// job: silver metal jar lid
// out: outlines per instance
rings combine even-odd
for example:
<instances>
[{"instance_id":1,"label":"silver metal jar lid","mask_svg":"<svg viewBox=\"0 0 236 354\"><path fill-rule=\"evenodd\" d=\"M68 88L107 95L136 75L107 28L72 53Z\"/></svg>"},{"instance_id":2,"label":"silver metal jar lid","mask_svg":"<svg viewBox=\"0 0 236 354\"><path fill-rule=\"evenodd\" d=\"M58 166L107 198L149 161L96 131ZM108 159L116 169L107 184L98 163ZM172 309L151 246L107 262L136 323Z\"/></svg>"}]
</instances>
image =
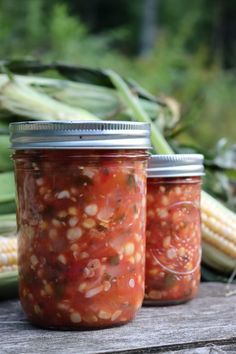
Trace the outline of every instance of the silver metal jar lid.
<instances>
[{"instance_id":1,"label":"silver metal jar lid","mask_svg":"<svg viewBox=\"0 0 236 354\"><path fill-rule=\"evenodd\" d=\"M152 155L149 161L147 171L148 177L177 177L204 176L204 168L203 163L204 157L200 154L172 154L168 155Z\"/></svg>"},{"instance_id":2,"label":"silver metal jar lid","mask_svg":"<svg viewBox=\"0 0 236 354\"><path fill-rule=\"evenodd\" d=\"M57 122L27 121L29 122L10 123L10 134L11 148L15 150L30 149L95 149L150 149L150 125L146 123L132 122L102 121L69 121Z\"/></svg>"}]
</instances>

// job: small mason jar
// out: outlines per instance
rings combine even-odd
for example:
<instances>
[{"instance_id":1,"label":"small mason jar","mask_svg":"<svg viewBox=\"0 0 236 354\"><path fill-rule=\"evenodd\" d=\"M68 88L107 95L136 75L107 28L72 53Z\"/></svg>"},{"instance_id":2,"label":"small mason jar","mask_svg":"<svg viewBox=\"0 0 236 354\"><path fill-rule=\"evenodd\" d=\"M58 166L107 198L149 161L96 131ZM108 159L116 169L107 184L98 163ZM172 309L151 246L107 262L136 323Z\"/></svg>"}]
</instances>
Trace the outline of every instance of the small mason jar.
<instances>
[{"instance_id":1,"label":"small mason jar","mask_svg":"<svg viewBox=\"0 0 236 354\"><path fill-rule=\"evenodd\" d=\"M17 198L19 286L21 304L28 318L32 323L42 327L61 329L100 328L123 324L133 319L143 300L144 289L145 238L146 216L146 168L150 144L149 137L149 124L129 122L23 122L10 124L10 129L16 180Z\"/></svg>"},{"instance_id":2,"label":"small mason jar","mask_svg":"<svg viewBox=\"0 0 236 354\"><path fill-rule=\"evenodd\" d=\"M147 197L147 218L146 241L146 263L145 286L145 303L155 305L176 304L185 302L193 298L196 294L198 289L200 278L201 244L200 194L201 190L201 177L203 174L203 156L198 154L185 154L181 155L156 155L152 156L148 168Z\"/></svg>"}]
</instances>

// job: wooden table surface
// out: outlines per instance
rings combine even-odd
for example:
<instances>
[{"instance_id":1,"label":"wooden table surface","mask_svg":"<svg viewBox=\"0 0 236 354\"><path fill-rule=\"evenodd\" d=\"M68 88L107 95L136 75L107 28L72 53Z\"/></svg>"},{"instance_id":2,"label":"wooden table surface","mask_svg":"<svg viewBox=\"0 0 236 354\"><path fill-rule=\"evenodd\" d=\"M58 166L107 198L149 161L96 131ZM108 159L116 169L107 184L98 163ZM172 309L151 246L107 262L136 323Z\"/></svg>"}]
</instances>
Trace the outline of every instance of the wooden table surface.
<instances>
[{"instance_id":1,"label":"wooden table surface","mask_svg":"<svg viewBox=\"0 0 236 354\"><path fill-rule=\"evenodd\" d=\"M211 283L206 283L201 285L198 297L187 304L165 307L143 307L133 322L120 327L93 331L57 331L37 329L28 323L22 311L18 300L0 302L0 354L20 354L27 353L31 354L42 353L64 354L103 353L150 353L195 354L208 354L236 353L236 294L229 294L225 284ZM229 289L236 293L236 284Z\"/></svg>"}]
</instances>

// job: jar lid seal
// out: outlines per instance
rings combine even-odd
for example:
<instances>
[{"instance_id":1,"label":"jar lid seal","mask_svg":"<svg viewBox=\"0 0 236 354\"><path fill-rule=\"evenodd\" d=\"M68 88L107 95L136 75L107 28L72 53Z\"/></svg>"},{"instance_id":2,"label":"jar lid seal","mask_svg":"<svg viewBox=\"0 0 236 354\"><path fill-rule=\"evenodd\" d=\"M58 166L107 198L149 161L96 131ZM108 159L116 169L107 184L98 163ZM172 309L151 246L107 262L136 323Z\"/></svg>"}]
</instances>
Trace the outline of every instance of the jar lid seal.
<instances>
[{"instance_id":1,"label":"jar lid seal","mask_svg":"<svg viewBox=\"0 0 236 354\"><path fill-rule=\"evenodd\" d=\"M46 122L38 121L27 121L27 122L10 123L10 134L11 148L15 150L30 149L150 149L150 125L146 123L134 122L102 121L50 121Z\"/></svg>"},{"instance_id":2,"label":"jar lid seal","mask_svg":"<svg viewBox=\"0 0 236 354\"><path fill-rule=\"evenodd\" d=\"M204 156L200 154L171 154L167 155L152 155L149 161L147 171L148 177L171 177L204 176L204 166L203 164Z\"/></svg>"}]
</instances>

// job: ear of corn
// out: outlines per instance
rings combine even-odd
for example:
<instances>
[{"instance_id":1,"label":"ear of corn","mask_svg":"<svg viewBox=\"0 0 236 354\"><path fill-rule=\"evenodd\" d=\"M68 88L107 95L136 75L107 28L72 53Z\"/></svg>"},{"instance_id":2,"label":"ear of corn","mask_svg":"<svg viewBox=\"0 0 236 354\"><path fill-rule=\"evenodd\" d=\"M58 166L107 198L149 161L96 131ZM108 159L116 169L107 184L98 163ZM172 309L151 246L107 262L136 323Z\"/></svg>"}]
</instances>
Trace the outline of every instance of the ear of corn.
<instances>
[{"instance_id":1,"label":"ear of corn","mask_svg":"<svg viewBox=\"0 0 236 354\"><path fill-rule=\"evenodd\" d=\"M17 242L16 237L6 237L0 236L0 300L14 296L17 294L18 279L17 264Z\"/></svg>"},{"instance_id":2,"label":"ear of corn","mask_svg":"<svg viewBox=\"0 0 236 354\"><path fill-rule=\"evenodd\" d=\"M210 267L222 273L223 269L225 273L229 273L233 271L232 270L236 268L236 259L232 257L218 249L214 246L208 243L203 240L202 245L202 257L205 264Z\"/></svg>"},{"instance_id":3,"label":"ear of corn","mask_svg":"<svg viewBox=\"0 0 236 354\"><path fill-rule=\"evenodd\" d=\"M9 137L7 134L7 128L3 123L0 126L0 200L0 272L0 300L7 299L17 296L18 292L18 281L17 258L17 247L16 236L12 237L12 233L16 230L15 200L14 174L11 170L13 166L10 158L9 141Z\"/></svg>"},{"instance_id":4,"label":"ear of corn","mask_svg":"<svg viewBox=\"0 0 236 354\"><path fill-rule=\"evenodd\" d=\"M222 272L228 272L233 271L236 267L236 215L216 200L206 193L202 191L201 200L202 230L203 248L203 262ZM139 101L132 93L127 85L117 74L109 70L108 75L114 85L120 93L124 102L132 111L137 120L151 123L150 118L140 105ZM157 153L164 154L171 154L173 151L163 136L159 132L157 127L152 124L151 126L152 132L152 144Z\"/></svg>"},{"instance_id":5,"label":"ear of corn","mask_svg":"<svg viewBox=\"0 0 236 354\"><path fill-rule=\"evenodd\" d=\"M2 108L10 111L20 116L27 117L31 119L52 120L52 119L60 121L65 120L67 116L72 120L97 120L98 118L94 115L86 110L77 108L76 109L66 104L64 104L45 94L40 92L29 86L24 83L16 78L12 79L5 77L6 80L7 81L0 86L0 100Z\"/></svg>"},{"instance_id":6,"label":"ear of corn","mask_svg":"<svg viewBox=\"0 0 236 354\"><path fill-rule=\"evenodd\" d=\"M5 109L2 113L4 118L8 113L15 114L14 120L21 116L25 119L34 119L49 120L53 119L60 120L62 116L68 116L72 119L106 119L131 119L130 111L123 103L118 91L112 88L95 84L91 84L77 81L78 77L74 81L27 75L14 75L14 79L9 86L9 77L5 74L0 74L0 102ZM179 113L176 102L166 97L159 98L157 99L139 88L133 83L135 89L141 91L140 103L151 118L162 129L174 127L179 120ZM16 88L16 82L22 91L21 96ZM44 95L38 101L37 94ZM143 97L149 97L149 99L141 98ZM98 83L99 79L94 80ZM25 90L26 95L22 94Z\"/></svg>"},{"instance_id":7,"label":"ear of corn","mask_svg":"<svg viewBox=\"0 0 236 354\"><path fill-rule=\"evenodd\" d=\"M17 269L17 242L16 237L6 237L0 236L0 273L8 271L13 271Z\"/></svg>"},{"instance_id":8,"label":"ear of corn","mask_svg":"<svg viewBox=\"0 0 236 354\"><path fill-rule=\"evenodd\" d=\"M228 209L226 207L204 192L202 192L201 210L202 222L203 253L203 262L215 269L224 272L232 272L236 267L236 215Z\"/></svg>"}]
</instances>

